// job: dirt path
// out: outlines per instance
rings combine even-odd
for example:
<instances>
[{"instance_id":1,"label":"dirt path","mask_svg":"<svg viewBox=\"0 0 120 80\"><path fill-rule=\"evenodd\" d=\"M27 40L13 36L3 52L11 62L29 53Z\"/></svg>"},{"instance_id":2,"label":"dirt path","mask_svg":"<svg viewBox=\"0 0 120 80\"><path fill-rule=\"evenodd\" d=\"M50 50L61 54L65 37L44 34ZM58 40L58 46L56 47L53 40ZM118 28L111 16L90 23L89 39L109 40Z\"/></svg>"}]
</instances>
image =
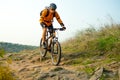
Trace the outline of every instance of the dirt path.
<instances>
[{"instance_id":1,"label":"dirt path","mask_svg":"<svg viewBox=\"0 0 120 80\"><path fill-rule=\"evenodd\" d=\"M65 62L69 60L70 58L71 60L72 55L68 55L66 60L66 57L62 57L62 60L59 66L54 66L51 64L51 60L49 55L48 54L46 58L45 58L40 61L40 55L38 51L34 50L35 51L28 51L28 52L26 51L21 53L6 55L6 58L5 59L11 58L12 60L13 61L9 64L10 68L17 77L17 80L96 80L102 76L102 74L103 74L107 75L105 76L106 80L108 80L112 78L114 79L112 80L115 80L119 77L116 77L118 73L118 69L120 64L120 62L118 62L114 61L109 64L105 65L104 66L100 68L100 67L95 70L93 74L92 72L91 75L89 75L83 70L81 71L80 69L78 72L78 68L84 69L85 66L78 65L78 66L65 65ZM91 66L97 64L97 62L95 63L90 64ZM74 54L74 58L76 55L77 54Z\"/></svg>"},{"instance_id":2,"label":"dirt path","mask_svg":"<svg viewBox=\"0 0 120 80\"><path fill-rule=\"evenodd\" d=\"M54 66L51 64L51 60L49 56L45 59L44 58L41 62L40 59L40 57L38 53L33 51L33 52L24 53L23 55L23 53L21 54L9 55L9 57L12 57L13 61L12 60L12 64L10 64L10 68L11 68L13 72L14 70L15 75L18 76L18 80L88 80L87 77L87 75L83 73L78 72L76 71L76 67L68 66L69 65L64 65L64 59L62 58L63 63L62 61L59 66ZM81 73L81 77L80 75ZM83 79L80 79L81 78Z\"/></svg>"}]
</instances>

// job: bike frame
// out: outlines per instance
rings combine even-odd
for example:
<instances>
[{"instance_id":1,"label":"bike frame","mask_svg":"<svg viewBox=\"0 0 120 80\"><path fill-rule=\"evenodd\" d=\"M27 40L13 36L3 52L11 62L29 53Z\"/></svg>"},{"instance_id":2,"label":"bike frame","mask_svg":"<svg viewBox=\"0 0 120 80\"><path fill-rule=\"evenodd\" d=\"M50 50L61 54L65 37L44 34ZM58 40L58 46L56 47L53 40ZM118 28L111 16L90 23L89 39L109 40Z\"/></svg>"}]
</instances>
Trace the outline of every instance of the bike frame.
<instances>
[{"instance_id":1,"label":"bike frame","mask_svg":"<svg viewBox=\"0 0 120 80\"><path fill-rule=\"evenodd\" d=\"M58 41L58 37L56 37L56 31L58 30L62 31L64 29L60 28L53 28L53 32L51 32L51 35L50 32L47 28L46 37L46 41L48 44L48 40L51 38L54 39L55 37L56 41ZM48 34L50 34L50 35L49 37Z\"/></svg>"},{"instance_id":2,"label":"bike frame","mask_svg":"<svg viewBox=\"0 0 120 80\"><path fill-rule=\"evenodd\" d=\"M40 50L42 51L40 53L41 53L42 57L45 57L47 53L47 51L49 51L48 48L50 44L51 50L50 52L51 54L52 63L57 66L60 63L60 60L61 60L61 46L58 40L58 36L56 35L57 32L55 31L60 30L60 31L63 31L63 28L53 28L53 31L52 32L51 31L50 32L48 28L45 36L46 37L46 40L45 41L47 46L47 48L45 49L42 48L42 38L40 42ZM50 43L49 40L50 40ZM51 39L51 40L50 40Z\"/></svg>"}]
</instances>

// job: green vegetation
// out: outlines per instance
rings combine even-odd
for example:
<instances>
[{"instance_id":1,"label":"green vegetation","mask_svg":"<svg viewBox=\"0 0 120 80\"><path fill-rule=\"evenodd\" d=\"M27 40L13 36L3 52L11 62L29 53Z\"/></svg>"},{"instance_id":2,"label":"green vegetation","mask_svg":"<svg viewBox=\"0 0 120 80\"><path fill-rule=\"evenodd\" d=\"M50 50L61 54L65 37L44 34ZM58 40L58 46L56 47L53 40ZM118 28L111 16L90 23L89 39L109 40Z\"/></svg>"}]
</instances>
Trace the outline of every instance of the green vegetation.
<instances>
[{"instance_id":1,"label":"green vegetation","mask_svg":"<svg viewBox=\"0 0 120 80\"><path fill-rule=\"evenodd\" d=\"M3 57L4 53L5 55L5 50L2 48L0 48L0 57Z\"/></svg>"},{"instance_id":2,"label":"green vegetation","mask_svg":"<svg viewBox=\"0 0 120 80\"><path fill-rule=\"evenodd\" d=\"M14 75L13 77L13 73L12 73L7 65L2 65L0 62L0 80L16 80L15 77Z\"/></svg>"},{"instance_id":3,"label":"green vegetation","mask_svg":"<svg viewBox=\"0 0 120 80\"><path fill-rule=\"evenodd\" d=\"M97 30L94 28L93 27L91 28L85 29L87 30L77 32L75 37L68 40L64 42L63 41L62 47L63 53L64 55L68 55L67 57L65 56L66 61L65 63L66 65L81 66L85 66L83 67L78 68L78 71L84 71L90 75L94 72L94 70L98 67L104 66L113 62L119 62L120 60L120 24L112 24L110 25L105 25L101 27L101 28ZM103 75L102 78L103 80Z\"/></svg>"},{"instance_id":4,"label":"green vegetation","mask_svg":"<svg viewBox=\"0 0 120 80\"><path fill-rule=\"evenodd\" d=\"M7 52L18 52L24 50L32 50L38 47L34 46L25 45L15 44L3 42L0 42L0 48L2 48Z\"/></svg>"},{"instance_id":5,"label":"green vegetation","mask_svg":"<svg viewBox=\"0 0 120 80\"><path fill-rule=\"evenodd\" d=\"M92 55L90 56L97 55L95 54L100 55L108 54L108 53L112 55L113 53L114 55L117 54L115 55L119 54L120 50L120 36L119 38L120 34L120 24L113 24L111 25L105 25L105 27L102 27L98 30L93 29L95 28L89 28L84 31L81 32L81 31L77 33L75 37L67 41L62 44L63 45L64 53L78 53L80 52L90 54Z\"/></svg>"},{"instance_id":6,"label":"green vegetation","mask_svg":"<svg viewBox=\"0 0 120 80\"><path fill-rule=\"evenodd\" d=\"M13 75L13 74L10 70L8 65L6 64L5 63L5 62L0 60L0 80L16 80ZM2 48L0 48L0 57L3 57L4 53L5 55L5 50ZM10 60L7 60L8 63L10 63Z\"/></svg>"}]
</instances>

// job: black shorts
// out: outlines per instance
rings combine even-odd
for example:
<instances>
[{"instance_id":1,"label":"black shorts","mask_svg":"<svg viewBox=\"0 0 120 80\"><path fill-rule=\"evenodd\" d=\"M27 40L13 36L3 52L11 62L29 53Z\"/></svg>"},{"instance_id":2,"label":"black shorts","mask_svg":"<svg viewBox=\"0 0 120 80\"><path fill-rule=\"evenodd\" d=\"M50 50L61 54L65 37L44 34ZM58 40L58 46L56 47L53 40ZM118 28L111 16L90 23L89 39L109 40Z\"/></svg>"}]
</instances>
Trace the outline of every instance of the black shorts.
<instances>
[{"instance_id":1,"label":"black shorts","mask_svg":"<svg viewBox=\"0 0 120 80\"><path fill-rule=\"evenodd\" d=\"M47 27L50 33L53 33L53 25L51 25Z\"/></svg>"},{"instance_id":2,"label":"black shorts","mask_svg":"<svg viewBox=\"0 0 120 80\"><path fill-rule=\"evenodd\" d=\"M50 26L46 26L44 27L40 24L42 28L48 28L49 32L52 33L53 31L53 25L51 24Z\"/></svg>"}]
</instances>

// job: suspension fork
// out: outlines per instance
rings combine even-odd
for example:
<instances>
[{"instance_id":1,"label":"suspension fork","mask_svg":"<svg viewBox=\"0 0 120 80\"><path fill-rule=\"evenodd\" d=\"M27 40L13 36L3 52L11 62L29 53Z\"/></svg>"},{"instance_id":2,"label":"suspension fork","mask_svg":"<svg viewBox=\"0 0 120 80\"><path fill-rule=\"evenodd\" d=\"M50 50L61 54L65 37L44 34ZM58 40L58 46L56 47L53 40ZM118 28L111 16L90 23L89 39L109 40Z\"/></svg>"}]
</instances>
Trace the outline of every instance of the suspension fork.
<instances>
[{"instance_id":1,"label":"suspension fork","mask_svg":"<svg viewBox=\"0 0 120 80\"><path fill-rule=\"evenodd\" d=\"M49 46L47 47L51 47L51 45L54 41L54 37L55 39L56 37L55 38L56 34L54 30L53 33L50 34L50 39L49 37L50 41Z\"/></svg>"}]
</instances>

